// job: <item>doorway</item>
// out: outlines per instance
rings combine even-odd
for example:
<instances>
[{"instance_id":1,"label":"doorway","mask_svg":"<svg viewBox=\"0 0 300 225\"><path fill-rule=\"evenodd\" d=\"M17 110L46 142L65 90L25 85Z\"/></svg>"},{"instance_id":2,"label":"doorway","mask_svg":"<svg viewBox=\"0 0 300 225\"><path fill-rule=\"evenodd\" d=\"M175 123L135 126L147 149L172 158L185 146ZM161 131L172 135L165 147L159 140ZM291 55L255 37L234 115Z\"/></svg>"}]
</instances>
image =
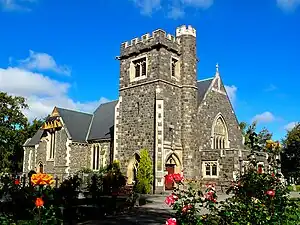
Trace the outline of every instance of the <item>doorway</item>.
<instances>
[{"instance_id":1,"label":"doorway","mask_svg":"<svg viewBox=\"0 0 300 225\"><path fill-rule=\"evenodd\" d=\"M40 173L44 173L44 167L42 163L40 163L39 166L39 171Z\"/></svg>"},{"instance_id":2,"label":"doorway","mask_svg":"<svg viewBox=\"0 0 300 225\"><path fill-rule=\"evenodd\" d=\"M166 170L169 176L169 174L174 174L175 172L175 164L166 164ZM169 183L165 181L165 189L168 190L173 190L174 186L174 182L170 183Z\"/></svg>"}]
</instances>

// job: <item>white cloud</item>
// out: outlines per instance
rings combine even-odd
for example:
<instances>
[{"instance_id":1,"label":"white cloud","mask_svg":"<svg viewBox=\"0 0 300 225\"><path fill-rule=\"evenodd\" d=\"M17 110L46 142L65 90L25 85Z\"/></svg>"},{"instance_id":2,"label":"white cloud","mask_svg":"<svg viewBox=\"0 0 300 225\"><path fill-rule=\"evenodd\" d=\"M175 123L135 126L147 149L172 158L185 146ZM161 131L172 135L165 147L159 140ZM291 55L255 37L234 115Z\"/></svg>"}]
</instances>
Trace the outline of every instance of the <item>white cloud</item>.
<instances>
[{"instance_id":1,"label":"white cloud","mask_svg":"<svg viewBox=\"0 0 300 225\"><path fill-rule=\"evenodd\" d=\"M0 0L0 8L1 8L5 11L31 11L30 7L29 7L31 3L33 3L37 1L38 0Z\"/></svg>"},{"instance_id":2,"label":"white cloud","mask_svg":"<svg viewBox=\"0 0 300 225\"><path fill-rule=\"evenodd\" d=\"M270 112L266 111L267 112L264 112L260 114L255 115L252 120L252 122L256 121L258 123L269 123L274 121L275 120L275 116Z\"/></svg>"},{"instance_id":3,"label":"white cloud","mask_svg":"<svg viewBox=\"0 0 300 225\"><path fill-rule=\"evenodd\" d=\"M146 15L150 15L154 12L153 11L157 10L161 8L161 0L133 0L133 1L136 5L138 7L141 9L141 13Z\"/></svg>"},{"instance_id":4,"label":"white cloud","mask_svg":"<svg viewBox=\"0 0 300 225\"><path fill-rule=\"evenodd\" d=\"M284 126L285 129L289 131L293 129L297 124L297 122L291 122Z\"/></svg>"},{"instance_id":5,"label":"white cloud","mask_svg":"<svg viewBox=\"0 0 300 225\"><path fill-rule=\"evenodd\" d=\"M184 10L182 8L178 7L172 6L170 12L169 10L168 16L169 18L176 19L183 18L185 14Z\"/></svg>"},{"instance_id":6,"label":"white cloud","mask_svg":"<svg viewBox=\"0 0 300 225\"><path fill-rule=\"evenodd\" d=\"M282 10L287 12L292 11L294 11L299 5L300 7L300 0L276 0L277 2L278 7L282 9Z\"/></svg>"},{"instance_id":7,"label":"white cloud","mask_svg":"<svg viewBox=\"0 0 300 225\"><path fill-rule=\"evenodd\" d=\"M97 101L85 102L81 102L75 101L68 96L68 92L71 85L68 83L64 83L50 78L40 73L36 73L19 68L14 68L10 67L6 69L0 68L0 91L6 92L13 95L17 95L24 96L27 100L29 106L29 110L25 110L24 112L28 117L31 120L35 118L42 118L50 114L55 106L88 112L93 112L100 103L103 103L109 101L105 98L101 98Z\"/></svg>"},{"instance_id":8,"label":"white cloud","mask_svg":"<svg viewBox=\"0 0 300 225\"><path fill-rule=\"evenodd\" d=\"M145 15L150 15L156 11L161 10L168 10L168 17L171 18L175 19L182 18L185 14L185 8L191 7L196 8L208 9L213 3L213 0L130 0L132 1L141 9L141 13Z\"/></svg>"},{"instance_id":9,"label":"white cloud","mask_svg":"<svg viewBox=\"0 0 300 225\"><path fill-rule=\"evenodd\" d=\"M20 66L21 66L30 70L45 71L51 71L62 74L69 75L71 74L71 69L68 67L64 65L58 65L52 56L46 53L40 53L30 50L29 53L29 57L23 60L19 60Z\"/></svg>"},{"instance_id":10,"label":"white cloud","mask_svg":"<svg viewBox=\"0 0 300 225\"><path fill-rule=\"evenodd\" d=\"M183 4L191 5L192 6L202 8L208 8L213 4L214 0L181 0Z\"/></svg>"},{"instance_id":11,"label":"white cloud","mask_svg":"<svg viewBox=\"0 0 300 225\"><path fill-rule=\"evenodd\" d=\"M225 88L227 93L230 100L233 105L235 104L236 97L237 87L233 85L229 86L225 85Z\"/></svg>"},{"instance_id":12,"label":"white cloud","mask_svg":"<svg viewBox=\"0 0 300 225\"><path fill-rule=\"evenodd\" d=\"M55 106L85 112L93 112L100 104L110 101L107 99L102 97L98 101L84 102L77 102L68 97L69 96L63 95L65 96L51 96L45 97L31 96L27 98L27 102L29 106L29 110L25 110L24 112L27 117L31 120L35 118L42 118L50 114Z\"/></svg>"},{"instance_id":13,"label":"white cloud","mask_svg":"<svg viewBox=\"0 0 300 225\"><path fill-rule=\"evenodd\" d=\"M27 97L34 95L39 95L41 94L47 96L59 96L64 95L68 92L69 84L60 82L50 79L50 78L38 73L34 73L23 69L10 67L6 69L0 69L0 90L6 92Z\"/></svg>"}]
</instances>

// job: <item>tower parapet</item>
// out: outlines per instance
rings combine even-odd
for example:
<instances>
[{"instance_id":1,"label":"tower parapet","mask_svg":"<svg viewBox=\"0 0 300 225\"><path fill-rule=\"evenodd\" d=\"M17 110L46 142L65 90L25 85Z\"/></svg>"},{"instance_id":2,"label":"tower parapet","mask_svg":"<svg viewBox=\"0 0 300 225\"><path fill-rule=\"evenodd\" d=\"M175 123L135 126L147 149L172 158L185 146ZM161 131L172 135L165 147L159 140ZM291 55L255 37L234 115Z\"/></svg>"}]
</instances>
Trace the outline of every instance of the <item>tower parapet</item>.
<instances>
[{"instance_id":1,"label":"tower parapet","mask_svg":"<svg viewBox=\"0 0 300 225\"><path fill-rule=\"evenodd\" d=\"M138 54L143 51L158 47L165 47L169 49L174 52L179 54L179 49L180 39L177 39L174 35L168 34L163 30L159 29L154 31L153 31L151 36L148 32L139 38L135 38L129 41L123 42L121 45L121 53L120 57L123 58L129 57L133 54Z\"/></svg>"},{"instance_id":2,"label":"tower parapet","mask_svg":"<svg viewBox=\"0 0 300 225\"><path fill-rule=\"evenodd\" d=\"M183 25L179 27L176 30L176 37L179 37L183 35L191 35L195 37L196 37L196 29L194 28L190 25L186 26L187 25Z\"/></svg>"}]
</instances>

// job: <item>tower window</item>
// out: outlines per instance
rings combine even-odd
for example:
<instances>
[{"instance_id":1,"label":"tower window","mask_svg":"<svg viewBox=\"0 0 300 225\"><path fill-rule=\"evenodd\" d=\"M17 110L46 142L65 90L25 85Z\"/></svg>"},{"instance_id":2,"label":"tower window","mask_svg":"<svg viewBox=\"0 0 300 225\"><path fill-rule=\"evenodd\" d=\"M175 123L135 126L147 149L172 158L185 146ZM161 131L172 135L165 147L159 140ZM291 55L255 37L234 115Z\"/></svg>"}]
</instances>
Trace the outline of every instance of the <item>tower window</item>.
<instances>
[{"instance_id":1,"label":"tower window","mask_svg":"<svg viewBox=\"0 0 300 225\"><path fill-rule=\"evenodd\" d=\"M146 76L147 69L146 64L146 57L142 57L144 58L141 58L137 60L133 61L133 62L135 69L135 78L141 77L142 76Z\"/></svg>"}]
</instances>

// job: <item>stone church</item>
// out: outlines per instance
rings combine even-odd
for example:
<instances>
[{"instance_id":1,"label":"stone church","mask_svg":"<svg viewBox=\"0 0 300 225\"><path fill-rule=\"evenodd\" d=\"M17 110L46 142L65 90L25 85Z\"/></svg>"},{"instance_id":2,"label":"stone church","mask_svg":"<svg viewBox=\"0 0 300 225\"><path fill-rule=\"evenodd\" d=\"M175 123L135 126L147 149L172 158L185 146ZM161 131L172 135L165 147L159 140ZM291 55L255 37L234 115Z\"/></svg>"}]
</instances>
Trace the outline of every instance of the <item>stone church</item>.
<instances>
[{"instance_id":1,"label":"stone church","mask_svg":"<svg viewBox=\"0 0 300 225\"><path fill-rule=\"evenodd\" d=\"M139 151L144 148L148 150L153 161L154 191L162 191L170 188L164 184L164 176L169 173L176 173L182 171L186 177L205 181L213 181L220 185L234 178L236 171L243 169L241 165L248 153L244 150L243 139L236 116L221 79L218 66L213 77L205 79L197 80L197 67L199 61L196 54L196 30L190 26L181 26L176 29L176 36L171 35L160 29L127 42L121 44L120 54L117 58L120 62L119 93L119 99L100 105L92 114L55 107L51 115L37 133L24 144L24 157L23 170L26 174L31 170L62 176L72 174L83 168L88 168L96 171L114 161L118 160L129 184L133 184L139 161Z\"/></svg>"}]
</instances>

